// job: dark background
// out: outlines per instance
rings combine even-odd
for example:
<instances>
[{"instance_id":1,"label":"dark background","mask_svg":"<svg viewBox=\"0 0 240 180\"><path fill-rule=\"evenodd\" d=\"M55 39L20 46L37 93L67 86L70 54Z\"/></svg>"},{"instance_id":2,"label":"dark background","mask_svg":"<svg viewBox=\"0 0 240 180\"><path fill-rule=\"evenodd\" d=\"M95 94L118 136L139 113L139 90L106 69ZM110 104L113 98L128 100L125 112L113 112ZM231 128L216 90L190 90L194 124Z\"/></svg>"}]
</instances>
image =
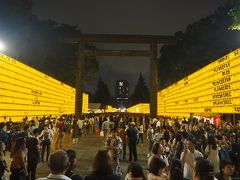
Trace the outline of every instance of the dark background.
<instances>
[{"instance_id":1,"label":"dark background","mask_svg":"<svg viewBox=\"0 0 240 180\"><path fill-rule=\"evenodd\" d=\"M220 5L227 1L221 0L186 0L182 1L176 0L172 0L168 1L164 0L122 0L120 1L106 0L41 0L34 0L33 10L32 12L42 19L51 19L59 23L64 23L72 25L76 25L80 28L82 33L91 34L138 34L161 35L174 35L175 32L186 29L187 25L197 21L206 16L214 12L218 7ZM100 65L99 71L95 74L92 80L86 84L86 90L93 93L96 89L99 76L107 83L112 94L114 94L115 81L121 79L128 80L130 84L130 92L132 93L137 82L140 72L142 72L148 86L150 85L149 72L149 61L145 58L130 58L126 57L122 58L116 57L102 57L98 58ZM126 49L130 49L125 46L109 45L105 48ZM142 47L142 46L137 49L144 49L149 47ZM126 46L132 48L137 46Z\"/></svg>"}]
</instances>

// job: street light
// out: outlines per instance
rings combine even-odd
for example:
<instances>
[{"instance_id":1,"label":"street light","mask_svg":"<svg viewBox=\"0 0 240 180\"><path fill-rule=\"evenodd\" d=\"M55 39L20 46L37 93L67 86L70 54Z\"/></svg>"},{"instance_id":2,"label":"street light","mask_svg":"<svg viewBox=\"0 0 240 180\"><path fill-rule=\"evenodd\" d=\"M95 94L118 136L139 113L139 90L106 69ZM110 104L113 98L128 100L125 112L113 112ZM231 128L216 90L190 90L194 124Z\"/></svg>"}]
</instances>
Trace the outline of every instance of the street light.
<instances>
[{"instance_id":1,"label":"street light","mask_svg":"<svg viewBox=\"0 0 240 180\"><path fill-rule=\"evenodd\" d=\"M0 41L0 52L3 51L7 50L6 49L6 47L2 41Z\"/></svg>"}]
</instances>

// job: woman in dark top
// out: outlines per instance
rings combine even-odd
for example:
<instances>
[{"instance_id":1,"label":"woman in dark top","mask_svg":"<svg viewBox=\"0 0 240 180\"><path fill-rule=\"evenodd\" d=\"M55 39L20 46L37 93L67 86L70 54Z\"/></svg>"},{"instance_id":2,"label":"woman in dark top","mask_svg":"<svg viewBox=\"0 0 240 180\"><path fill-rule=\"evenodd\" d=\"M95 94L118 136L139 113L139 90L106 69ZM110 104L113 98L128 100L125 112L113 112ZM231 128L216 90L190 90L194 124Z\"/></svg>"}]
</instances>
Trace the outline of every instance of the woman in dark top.
<instances>
[{"instance_id":1,"label":"woman in dark top","mask_svg":"<svg viewBox=\"0 0 240 180\"><path fill-rule=\"evenodd\" d=\"M133 163L129 164L127 172L128 172L126 176L125 175L125 180L147 180L145 176L142 168L140 164L136 163Z\"/></svg>"},{"instance_id":2,"label":"woman in dark top","mask_svg":"<svg viewBox=\"0 0 240 180\"><path fill-rule=\"evenodd\" d=\"M94 159L93 166L93 172L89 175L88 175L83 179L86 180L120 180L120 176L113 174L113 166L111 158L107 151L108 150L99 150L96 155Z\"/></svg>"},{"instance_id":3,"label":"woman in dark top","mask_svg":"<svg viewBox=\"0 0 240 180\"><path fill-rule=\"evenodd\" d=\"M210 161L206 159L201 159L203 160L199 160L196 162L194 176L193 174L193 179L202 180L212 180L216 179L214 177L214 173L213 169L214 171L213 165Z\"/></svg>"},{"instance_id":4,"label":"woman in dark top","mask_svg":"<svg viewBox=\"0 0 240 180\"><path fill-rule=\"evenodd\" d=\"M11 171L10 180L26 180L26 179L28 175L26 163L25 152L26 142L25 144L25 139L21 137L19 137L18 139L17 137L12 153L11 151L12 162L11 160L10 171Z\"/></svg>"},{"instance_id":5,"label":"woman in dark top","mask_svg":"<svg viewBox=\"0 0 240 180\"><path fill-rule=\"evenodd\" d=\"M169 179L170 180L185 180L185 178L183 178L183 168L182 164L180 160L176 158L173 158L170 163Z\"/></svg>"},{"instance_id":6,"label":"woman in dark top","mask_svg":"<svg viewBox=\"0 0 240 180\"><path fill-rule=\"evenodd\" d=\"M176 148L174 153L174 157L178 159L180 159L181 153L182 153L184 148L184 144L182 140L182 135L179 133L177 133L176 136Z\"/></svg>"},{"instance_id":7,"label":"woman in dark top","mask_svg":"<svg viewBox=\"0 0 240 180\"><path fill-rule=\"evenodd\" d=\"M39 134L39 132L37 128L33 130L33 137L28 137L26 142L26 146L28 150L27 152L27 156L28 168L29 179L33 180L37 179L35 177L38 161L39 163L40 157L40 151L39 142L37 138L37 137Z\"/></svg>"}]
</instances>

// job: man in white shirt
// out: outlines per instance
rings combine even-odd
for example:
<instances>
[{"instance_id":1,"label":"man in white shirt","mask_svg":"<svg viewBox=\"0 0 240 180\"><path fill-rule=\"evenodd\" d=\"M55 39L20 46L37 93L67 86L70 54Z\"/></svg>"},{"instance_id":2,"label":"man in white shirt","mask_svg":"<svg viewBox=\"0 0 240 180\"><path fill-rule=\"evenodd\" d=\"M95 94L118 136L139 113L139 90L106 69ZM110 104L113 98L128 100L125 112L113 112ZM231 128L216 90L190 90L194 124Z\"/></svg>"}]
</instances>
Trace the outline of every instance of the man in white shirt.
<instances>
[{"instance_id":1,"label":"man in white shirt","mask_svg":"<svg viewBox=\"0 0 240 180\"><path fill-rule=\"evenodd\" d=\"M79 128L79 135L81 138L82 133L83 121L84 120L78 119L77 123Z\"/></svg>"},{"instance_id":2,"label":"man in white shirt","mask_svg":"<svg viewBox=\"0 0 240 180\"><path fill-rule=\"evenodd\" d=\"M60 180L72 180L66 176L65 175L65 174L68 169L70 164L69 162L69 158L66 152L62 150L56 150L50 157L49 164L49 168L51 172L47 177L41 178L36 179L39 180L47 180L51 179Z\"/></svg>"},{"instance_id":3,"label":"man in white shirt","mask_svg":"<svg viewBox=\"0 0 240 180\"><path fill-rule=\"evenodd\" d=\"M194 162L197 157L203 157L202 153L195 149L195 140L191 138L190 137L187 141L184 152L182 152L181 157L182 158L180 158L184 166L184 178L191 180L192 180L193 176L194 168Z\"/></svg>"}]
</instances>

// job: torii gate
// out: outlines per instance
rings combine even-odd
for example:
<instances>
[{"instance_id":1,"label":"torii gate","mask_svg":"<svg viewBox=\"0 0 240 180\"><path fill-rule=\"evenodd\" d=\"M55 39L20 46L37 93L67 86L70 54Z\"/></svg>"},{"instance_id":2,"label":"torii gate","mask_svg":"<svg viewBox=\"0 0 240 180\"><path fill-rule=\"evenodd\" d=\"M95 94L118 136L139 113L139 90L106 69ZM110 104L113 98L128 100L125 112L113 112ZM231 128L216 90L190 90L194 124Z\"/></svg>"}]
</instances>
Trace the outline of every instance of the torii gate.
<instances>
[{"instance_id":1,"label":"torii gate","mask_svg":"<svg viewBox=\"0 0 240 180\"><path fill-rule=\"evenodd\" d=\"M82 35L74 36L66 38L64 41L68 43L75 43L79 44L78 53L78 57L76 77L76 85L75 108L75 114L78 119L81 116L82 112L83 87L84 65L84 61L85 57L90 56L138 56L149 57L150 59L151 86L150 97L150 117L157 117L157 95L158 87L157 56L158 44L174 44L177 40L172 36L165 36L143 35L119 35L107 34L103 35L95 34L84 34ZM102 50L96 49L98 50L88 50L84 48L87 43L115 43L122 44L120 43L131 44L149 44L150 49L146 51L140 50Z\"/></svg>"}]
</instances>

